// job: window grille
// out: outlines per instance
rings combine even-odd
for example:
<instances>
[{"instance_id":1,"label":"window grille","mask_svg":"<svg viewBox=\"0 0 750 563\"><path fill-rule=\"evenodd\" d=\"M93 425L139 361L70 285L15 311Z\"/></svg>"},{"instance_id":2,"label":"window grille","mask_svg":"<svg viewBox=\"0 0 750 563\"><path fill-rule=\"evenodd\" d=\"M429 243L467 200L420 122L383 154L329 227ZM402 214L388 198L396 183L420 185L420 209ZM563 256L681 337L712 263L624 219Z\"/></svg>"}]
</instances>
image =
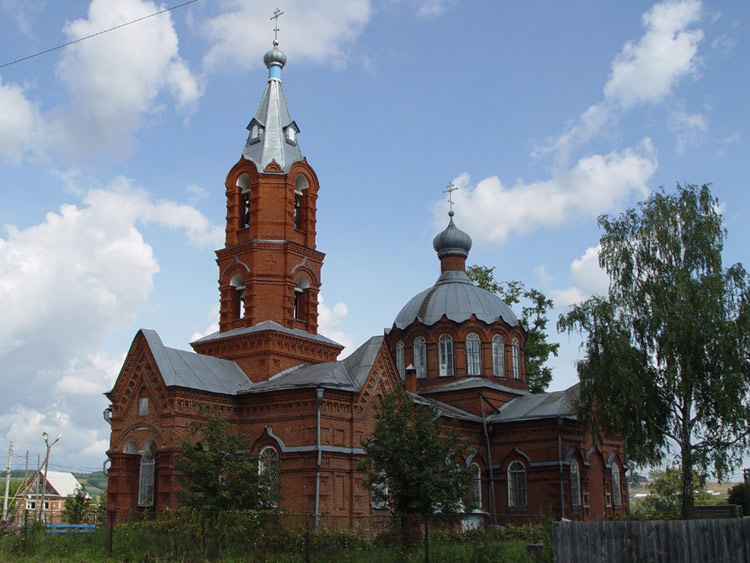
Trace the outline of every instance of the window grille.
<instances>
[{"instance_id":1,"label":"window grille","mask_svg":"<svg viewBox=\"0 0 750 563\"><path fill-rule=\"evenodd\" d=\"M520 508L526 506L526 487L525 468L522 462L516 461L510 464L508 470L508 505L512 508Z\"/></svg>"},{"instance_id":2,"label":"window grille","mask_svg":"<svg viewBox=\"0 0 750 563\"><path fill-rule=\"evenodd\" d=\"M571 502L573 506L577 506L581 504L580 487L580 476L579 467L576 461L572 459L570 466L570 488Z\"/></svg>"},{"instance_id":3,"label":"window grille","mask_svg":"<svg viewBox=\"0 0 750 563\"><path fill-rule=\"evenodd\" d=\"M481 375L481 364L480 343L480 339L478 335L474 333L467 335L466 342L467 368L467 375Z\"/></svg>"},{"instance_id":4,"label":"window grille","mask_svg":"<svg viewBox=\"0 0 750 563\"><path fill-rule=\"evenodd\" d=\"M502 337L498 335L494 335L492 339L493 376L505 376L504 357L504 342Z\"/></svg>"},{"instance_id":5,"label":"window grille","mask_svg":"<svg viewBox=\"0 0 750 563\"><path fill-rule=\"evenodd\" d=\"M451 336L447 335L442 335L439 339L439 376L451 376L454 374L453 363L453 344Z\"/></svg>"},{"instance_id":6,"label":"window grille","mask_svg":"<svg viewBox=\"0 0 750 563\"><path fill-rule=\"evenodd\" d=\"M421 336L414 339L414 365L416 369L416 376L419 378L425 378L427 370L426 351L426 345L425 338Z\"/></svg>"},{"instance_id":7,"label":"window grille","mask_svg":"<svg viewBox=\"0 0 750 563\"><path fill-rule=\"evenodd\" d=\"M620 506L622 502L621 496L620 481L619 468L617 463L613 462L611 467L612 477L612 487L614 504L617 506Z\"/></svg>"},{"instance_id":8,"label":"window grille","mask_svg":"<svg viewBox=\"0 0 750 563\"><path fill-rule=\"evenodd\" d=\"M520 358L519 343L518 339L513 339L512 344L512 359L513 375L515 379L520 379Z\"/></svg>"},{"instance_id":9,"label":"window grille","mask_svg":"<svg viewBox=\"0 0 750 563\"><path fill-rule=\"evenodd\" d=\"M138 506L149 507L154 505L155 462L155 458L145 454L141 459L139 483Z\"/></svg>"},{"instance_id":10,"label":"window grille","mask_svg":"<svg viewBox=\"0 0 750 563\"><path fill-rule=\"evenodd\" d=\"M402 341L398 341L396 345L396 360L398 372L401 378L404 379L405 375L405 359L404 344Z\"/></svg>"}]
</instances>

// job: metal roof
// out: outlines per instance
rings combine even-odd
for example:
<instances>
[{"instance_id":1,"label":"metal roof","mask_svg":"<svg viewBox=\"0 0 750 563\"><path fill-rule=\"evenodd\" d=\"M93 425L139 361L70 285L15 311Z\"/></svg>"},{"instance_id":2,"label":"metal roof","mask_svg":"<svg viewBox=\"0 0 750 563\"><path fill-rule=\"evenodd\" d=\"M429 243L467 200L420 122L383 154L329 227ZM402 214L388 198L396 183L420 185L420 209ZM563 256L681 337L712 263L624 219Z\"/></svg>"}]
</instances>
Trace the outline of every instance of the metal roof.
<instances>
[{"instance_id":1,"label":"metal roof","mask_svg":"<svg viewBox=\"0 0 750 563\"><path fill-rule=\"evenodd\" d=\"M235 362L187 351L165 347L156 331L141 329L163 379L167 386L176 386L210 392L234 395L239 391L248 387L252 384L247 375L239 368Z\"/></svg>"},{"instance_id":2,"label":"metal roof","mask_svg":"<svg viewBox=\"0 0 750 563\"><path fill-rule=\"evenodd\" d=\"M263 171L270 162L274 160L280 165L284 172L288 172L293 163L303 159L297 140L298 127L291 117L283 91L280 79L269 76L261 101L255 116L250 122L247 128L251 131L243 152L243 157L255 163L259 171ZM287 128L294 128L294 139L289 139L285 133ZM260 127L259 136L253 136L253 127L256 123Z\"/></svg>"},{"instance_id":3,"label":"metal roof","mask_svg":"<svg viewBox=\"0 0 750 563\"><path fill-rule=\"evenodd\" d=\"M242 393L250 393L274 391L297 388L316 387L333 388L355 392L360 391L372 369L378 353L383 345L384 336L373 336L349 356L343 360L339 361L307 365L301 364L283 371L273 376L267 381L254 384Z\"/></svg>"},{"instance_id":4,"label":"metal roof","mask_svg":"<svg viewBox=\"0 0 750 563\"><path fill-rule=\"evenodd\" d=\"M484 378L474 377L468 377L436 387L421 390L419 394L426 394L467 389L483 389L487 388L501 391L521 396L528 395L528 392L508 387Z\"/></svg>"},{"instance_id":5,"label":"metal roof","mask_svg":"<svg viewBox=\"0 0 750 563\"><path fill-rule=\"evenodd\" d=\"M501 318L512 327L518 324L518 319L507 304L494 294L473 284L464 271L450 270L442 273L434 285L413 297L401 310L394 321L397 328L403 329L417 320L428 326L438 322L444 314L450 321L463 322L471 318L472 314L480 320L490 324Z\"/></svg>"},{"instance_id":6,"label":"metal roof","mask_svg":"<svg viewBox=\"0 0 750 563\"><path fill-rule=\"evenodd\" d=\"M550 393L532 394L516 398L502 406L497 413L488 416L488 422L506 422L522 420L565 417L576 419L576 406L579 395L579 383L565 390Z\"/></svg>"},{"instance_id":7,"label":"metal roof","mask_svg":"<svg viewBox=\"0 0 750 563\"><path fill-rule=\"evenodd\" d=\"M468 420L474 422L481 422L482 418L474 414L446 403L441 402L431 398L409 392L408 394L415 403L429 406L435 408L438 412L440 416L457 419Z\"/></svg>"},{"instance_id":8,"label":"metal roof","mask_svg":"<svg viewBox=\"0 0 750 563\"><path fill-rule=\"evenodd\" d=\"M47 473L47 495L56 494L62 497L66 497L75 494L76 488L81 486L81 484L72 473L49 470ZM39 481L41 482L43 475L39 475Z\"/></svg>"},{"instance_id":9,"label":"metal roof","mask_svg":"<svg viewBox=\"0 0 750 563\"><path fill-rule=\"evenodd\" d=\"M343 347L333 340L318 334L312 334L301 329L289 329L273 321L264 321L250 327L245 327L234 329L224 332L216 332L199 339L193 342L201 342L220 339L238 335L266 331L273 331L291 335L336 346Z\"/></svg>"}]
</instances>

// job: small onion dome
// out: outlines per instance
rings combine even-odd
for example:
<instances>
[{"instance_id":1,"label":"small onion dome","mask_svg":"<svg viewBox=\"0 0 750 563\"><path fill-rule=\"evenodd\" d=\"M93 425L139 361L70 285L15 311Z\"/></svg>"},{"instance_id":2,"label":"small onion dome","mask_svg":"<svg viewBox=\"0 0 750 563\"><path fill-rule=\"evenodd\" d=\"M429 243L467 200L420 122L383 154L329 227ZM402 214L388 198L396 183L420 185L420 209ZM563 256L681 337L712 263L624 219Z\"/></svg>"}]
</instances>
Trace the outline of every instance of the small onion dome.
<instances>
[{"instance_id":1,"label":"small onion dome","mask_svg":"<svg viewBox=\"0 0 750 563\"><path fill-rule=\"evenodd\" d=\"M435 236L433 242L433 246L440 259L445 256L456 255L467 256L472 246L472 241L470 236L456 227L453 220L454 211L449 211L450 220L449 225L442 232Z\"/></svg>"},{"instance_id":2,"label":"small onion dome","mask_svg":"<svg viewBox=\"0 0 750 563\"><path fill-rule=\"evenodd\" d=\"M278 41L274 40L273 45L273 49L266 52L263 58L264 63L267 68L274 64L275 64L283 68L287 61L287 57L282 51L278 49Z\"/></svg>"}]
</instances>

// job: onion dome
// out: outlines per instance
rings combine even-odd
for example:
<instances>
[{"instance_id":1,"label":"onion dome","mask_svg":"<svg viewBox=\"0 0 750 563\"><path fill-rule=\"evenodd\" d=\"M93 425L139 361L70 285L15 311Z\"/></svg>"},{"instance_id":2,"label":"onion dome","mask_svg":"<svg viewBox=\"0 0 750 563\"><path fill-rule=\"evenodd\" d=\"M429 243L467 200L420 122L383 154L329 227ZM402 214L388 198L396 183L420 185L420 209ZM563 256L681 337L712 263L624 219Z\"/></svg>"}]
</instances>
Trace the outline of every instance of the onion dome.
<instances>
[{"instance_id":1,"label":"onion dome","mask_svg":"<svg viewBox=\"0 0 750 563\"><path fill-rule=\"evenodd\" d=\"M472 246L472 241L470 236L456 227L453 220L454 213L451 209L449 213L450 219L449 225L433 239L433 246L439 258L452 255L467 256Z\"/></svg>"},{"instance_id":2,"label":"onion dome","mask_svg":"<svg viewBox=\"0 0 750 563\"><path fill-rule=\"evenodd\" d=\"M456 227L453 220L454 213L451 209L449 226L434 238L433 246L441 262L441 274L433 286L414 296L401 310L393 323L399 329L404 329L416 321L428 326L435 324L445 316L448 320L459 323L469 320L473 316L489 325L501 319L509 325L514 326L518 324L518 319L508 305L493 293L478 287L470 280L465 270L465 261L472 246L471 236Z\"/></svg>"},{"instance_id":3,"label":"onion dome","mask_svg":"<svg viewBox=\"0 0 750 563\"><path fill-rule=\"evenodd\" d=\"M283 68L287 61L287 57L278 47L279 44L277 40L274 40L272 50L267 51L264 56L263 59L265 66L270 69L271 65L277 66Z\"/></svg>"}]
</instances>

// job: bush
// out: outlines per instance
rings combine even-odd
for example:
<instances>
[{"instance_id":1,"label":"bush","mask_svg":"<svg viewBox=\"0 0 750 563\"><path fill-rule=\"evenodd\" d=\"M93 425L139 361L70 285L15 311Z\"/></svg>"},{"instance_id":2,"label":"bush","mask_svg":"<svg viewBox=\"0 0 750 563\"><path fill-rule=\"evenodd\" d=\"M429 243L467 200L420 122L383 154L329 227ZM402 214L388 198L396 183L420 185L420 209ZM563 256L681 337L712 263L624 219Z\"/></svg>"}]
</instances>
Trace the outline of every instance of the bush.
<instances>
[{"instance_id":1,"label":"bush","mask_svg":"<svg viewBox=\"0 0 750 563\"><path fill-rule=\"evenodd\" d=\"M728 504L736 504L742 506L744 516L750 516L750 484L743 483L729 489L728 500Z\"/></svg>"}]
</instances>

